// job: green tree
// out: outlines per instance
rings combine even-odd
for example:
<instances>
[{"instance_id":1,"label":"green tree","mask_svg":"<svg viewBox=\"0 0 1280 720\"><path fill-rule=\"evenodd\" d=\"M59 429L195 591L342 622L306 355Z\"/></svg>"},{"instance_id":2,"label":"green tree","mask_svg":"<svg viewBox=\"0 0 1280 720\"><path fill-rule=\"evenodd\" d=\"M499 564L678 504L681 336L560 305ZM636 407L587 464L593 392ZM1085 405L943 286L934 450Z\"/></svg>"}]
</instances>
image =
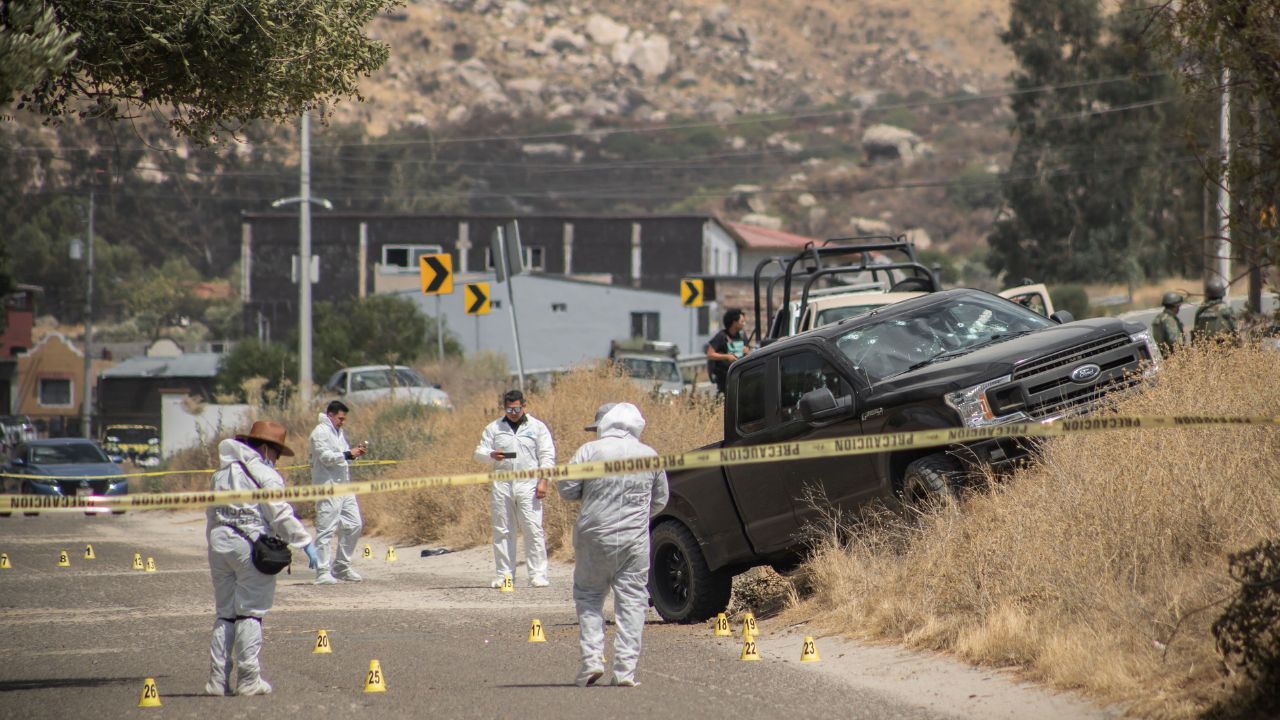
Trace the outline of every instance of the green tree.
<instances>
[{"instance_id":1,"label":"green tree","mask_svg":"<svg viewBox=\"0 0 1280 720\"><path fill-rule=\"evenodd\" d=\"M277 343L264 343L254 338L238 343L232 351L223 356L220 362L216 385L219 393L237 397L241 402L262 403L272 396L280 397L291 389L298 365L297 358L287 346ZM247 397L246 387L253 378L260 378L265 381L258 390L259 397Z\"/></svg>"},{"instance_id":2,"label":"green tree","mask_svg":"<svg viewBox=\"0 0 1280 720\"><path fill-rule=\"evenodd\" d=\"M6 105L15 92L47 82L50 78L63 72L75 56L74 44L80 37L60 25L50 4L41 0L0 0L0 105Z\"/></svg>"},{"instance_id":3,"label":"green tree","mask_svg":"<svg viewBox=\"0 0 1280 720\"><path fill-rule=\"evenodd\" d=\"M411 364L436 348L435 319L423 315L412 300L399 296L376 295L346 303L316 303L313 339L314 379L320 384L340 368L368 364ZM445 335L445 355L462 356L461 348L455 339Z\"/></svg>"},{"instance_id":4,"label":"green tree","mask_svg":"<svg viewBox=\"0 0 1280 720\"><path fill-rule=\"evenodd\" d=\"M71 113L106 118L129 117L144 109L167 113L172 129L201 141L255 119L286 120L297 116L304 109L350 96L359 97L359 82L385 63L389 48L363 34L365 25L379 13L399 4L397 0L325 0L318 2L245 2L241 0L173 0L169 2L100 2L96 0L63 0L50 4L21 0L0 3L0 28L9 32L17 21L39 29L40 36L53 43L68 43L73 54L23 51L42 42L39 38L26 45L0 44L0 68L15 68L5 73L23 94L21 104L51 118ZM29 6L41 6L41 13L34 21ZM47 26L50 7L56 27ZM7 104L13 93L5 92L0 101Z\"/></svg>"},{"instance_id":5,"label":"green tree","mask_svg":"<svg viewBox=\"0 0 1280 720\"><path fill-rule=\"evenodd\" d=\"M989 267L998 274L1054 281L1132 281L1143 276L1159 276L1178 264L1180 248L1169 242L1171 236L1185 247L1195 244L1193 234L1181 231L1187 217L1185 204L1199 201L1198 189L1185 170L1190 160L1168 118L1178 115L1178 104L1167 100L1176 93L1171 78L1161 71L1159 58L1143 40L1143 17L1135 0L1125 0L1114 14L1104 19L1098 0L1013 0L1009 30L1002 36L1020 63L1013 80L1021 91L1012 100L1018 142L1002 189L1007 209L990 234Z\"/></svg>"},{"instance_id":6,"label":"green tree","mask_svg":"<svg viewBox=\"0 0 1280 720\"><path fill-rule=\"evenodd\" d=\"M159 339L165 328L176 324L182 318L202 317L205 303L194 294L195 285L201 280L198 273L183 257L168 258L158 267L144 268L130 285L125 301L125 307L143 333L151 340Z\"/></svg>"}]
</instances>

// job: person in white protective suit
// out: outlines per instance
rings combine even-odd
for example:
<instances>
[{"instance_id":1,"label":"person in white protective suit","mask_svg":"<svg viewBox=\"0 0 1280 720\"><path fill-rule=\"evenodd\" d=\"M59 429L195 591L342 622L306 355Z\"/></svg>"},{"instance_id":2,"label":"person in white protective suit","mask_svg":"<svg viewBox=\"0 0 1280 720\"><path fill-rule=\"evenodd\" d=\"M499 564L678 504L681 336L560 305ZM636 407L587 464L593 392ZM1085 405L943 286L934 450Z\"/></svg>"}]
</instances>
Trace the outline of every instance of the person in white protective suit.
<instances>
[{"instance_id":1,"label":"person in white protective suit","mask_svg":"<svg viewBox=\"0 0 1280 720\"><path fill-rule=\"evenodd\" d=\"M606 593L613 591L616 629L612 684L631 688L639 684L635 677L648 601L647 581L650 564L649 519L664 508L668 500L668 482L664 471L641 471L586 480L566 480L557 482L558 493L567 500L583 500L573 532L575 555L573 595L580 628L581 665L575 683L582 687L596 684L604 674L603 660L605 639L603 606ZM658 455L655 450L639 441L646 423L639 410L630 403L601 405L594 423L585 429L598 431L598 439L582 446L571 459L574 464Z\"/></svg>"},{"instance_id":2,"label":"person in white protective suit","mask_svg":"<svg viewBox=\"0 0 1280 720\"><path fill-rule=\"evenodd\" d=\"M491 510L496 577L490 585L500 587L506 574L514 579L517 545L516 528L517 520L524 537L526 563L530 587L544 587L548 585L542 501L547 491L547 478L496 482L492 483ZM525 412L525 398L519 390L510 390L503 397L503 416L485 427L481 441L474 451L475 459L492 463L495 470L524 470L555 467L555 450L552 437L545 424Z\"/></svg>"},{"instance_id":3,"label":"person in white protective suit","mask_svg":"<svg viewBox=\"0 0 1280 720\"><path fill-rule=\"evenodd\" d=\"M216 614L210 649L211 669L205 692L212 695L257 695L271 693L271 685L262 677L259 661L262 638L261 620L273 605L276 577L258 571L252 563L252 540L264 532L278 537L294 548L302 548L308 558L309 567L316 567L316 557L310 536L287 502L263 502L255 504L234 504L211 506L207 510L208 559L213 583ZM294 454L285 443L287 431L283 424L267 421L256 421L248 433L219 443L220 469L212 475L211 491L249 490L284 487L284 482L273 466L281 455L290 456Z\"/></svg>"},{"instance_id":4,"label":"person in white protective suit","mask_svg":"<svg viewBox=\"0 0 1280 720\"><path fill-rule=\"evenodd\" d=\"M316 543L318 562L315 585L333 584L340 580L359 583L363 578L354 570L355 549L362 530L362 517L356 496L345 495L317 500L315 504ZM336 400L330 402L310 436L310 454L313 485L350 483L350 461L362 457L368 450L363 444L351 449L342 429L349 409L344 403ZM332 553L330 549L331 541L336 545Z\"/></svg>"}]
</instances>

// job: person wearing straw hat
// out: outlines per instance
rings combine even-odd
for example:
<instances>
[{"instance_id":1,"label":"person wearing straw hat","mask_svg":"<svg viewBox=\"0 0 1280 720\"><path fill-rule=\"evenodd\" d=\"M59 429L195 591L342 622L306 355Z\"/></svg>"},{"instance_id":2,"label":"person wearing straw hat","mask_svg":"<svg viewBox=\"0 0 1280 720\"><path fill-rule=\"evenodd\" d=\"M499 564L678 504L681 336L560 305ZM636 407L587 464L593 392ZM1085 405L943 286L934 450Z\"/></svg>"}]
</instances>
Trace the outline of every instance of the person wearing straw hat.
<instances>
[{"instance_id":1,"label":"person wearing straw hat","mask_svg":"<svg viewBox=\"0 0 1280 720\"><path fill-rule=\"evenodd\" d=\"M310 568L316 568L317 560L311 537L287 502L263 502L254 504L231 503L207 508L208 559L213 582L216 613L210 649L211 669L205 692L212 695L257 695L271 693L271 685L262 677L259 660L262 638L261 620L273 604L277 576L260 572L252 562L253 539L264 533L284 539L291 547L304 549ZM286 485L274 466L279 457L295 455L286 443L287 429L277 422L257 420L248 432L219 443L220 468L211 478L211 491L249 491L261 488L282 488ZM234 683L231 676L233 668L237 674Z\"/></svg>"},{"instance_id":2,"label":"person wearing straw hat","mask_svg":"<svg viewBox=\"0 0 1280 720\"><path fill-rule=\"evenodd\" d=\"M647 582L650 562L649 519L664 508L669 498L666 472L645 470L585 480L562 480L556 486L563 499L583 501L573 532L575 556L573 595L580 628L581 665L575 682L580 686L595 685L604 674L603 660L605 639L603 606L606 593L614 592L615 630L612 685L632 688L639 684L635 677L648 601ZM629 403L600 405L594 422L584 429L598 433L598 439L584 444L573 456L571 464L656 456L657 452L639 440L646 423L637 407Z\"/></svg>"}]
</instances>

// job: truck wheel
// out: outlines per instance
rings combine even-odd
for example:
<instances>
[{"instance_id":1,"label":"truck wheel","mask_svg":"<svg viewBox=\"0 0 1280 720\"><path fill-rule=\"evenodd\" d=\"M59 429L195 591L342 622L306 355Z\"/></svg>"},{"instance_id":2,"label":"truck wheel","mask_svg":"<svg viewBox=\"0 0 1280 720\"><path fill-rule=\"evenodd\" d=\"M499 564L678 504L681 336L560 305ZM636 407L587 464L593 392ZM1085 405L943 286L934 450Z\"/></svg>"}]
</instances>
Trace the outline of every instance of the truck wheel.
<instances>
[{"instance_id":1,"label":"truck wheel","mask_svg":"<svg viewBox=\"0 0 1280 720\"><path fill-rule=\"evenodd\" d=\"M651 533L650 593L655 609L665 621L680 623L694 623L706 620L725 609L730 599L732 576L726 572L710 572L698 543L690 531L679 522L668 520L655 527Z\"/></svg>"},{"instance_id":2,"label":"truck wheel","mask_svg":"<svg viewBox=\"0 0 1280 720\"><path fill-rule=\"evenodd\" d=\"M903 498L908 503L923 504L954 499L957 495L957 484L959 469L954 460L944 454L935 454L916 460L908 465L904 473L902 486Z\"/></svg>"}]
</instances>

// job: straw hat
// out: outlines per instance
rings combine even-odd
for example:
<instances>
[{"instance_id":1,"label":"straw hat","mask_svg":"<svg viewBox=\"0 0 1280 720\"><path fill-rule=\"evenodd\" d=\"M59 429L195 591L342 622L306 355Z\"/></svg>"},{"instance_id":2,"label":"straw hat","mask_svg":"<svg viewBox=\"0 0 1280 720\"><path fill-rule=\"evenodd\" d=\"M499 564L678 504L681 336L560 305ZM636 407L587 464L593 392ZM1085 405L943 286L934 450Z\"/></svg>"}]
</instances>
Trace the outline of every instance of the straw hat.
<instances>
[{"instance_id":1,"label":"straw hat","mask_svg":"<svg viewBox=\"0 0 1280 720\"><path fill-rule=\"evenodd\" d=\"M271 421L259 420L254 423L248 433L236 435L235 440L243 442L254 440L269 443L277 448L283 456L293 456L294 452L285 444L287 429L282 424Z\"/></svg>"}]
</instances>

